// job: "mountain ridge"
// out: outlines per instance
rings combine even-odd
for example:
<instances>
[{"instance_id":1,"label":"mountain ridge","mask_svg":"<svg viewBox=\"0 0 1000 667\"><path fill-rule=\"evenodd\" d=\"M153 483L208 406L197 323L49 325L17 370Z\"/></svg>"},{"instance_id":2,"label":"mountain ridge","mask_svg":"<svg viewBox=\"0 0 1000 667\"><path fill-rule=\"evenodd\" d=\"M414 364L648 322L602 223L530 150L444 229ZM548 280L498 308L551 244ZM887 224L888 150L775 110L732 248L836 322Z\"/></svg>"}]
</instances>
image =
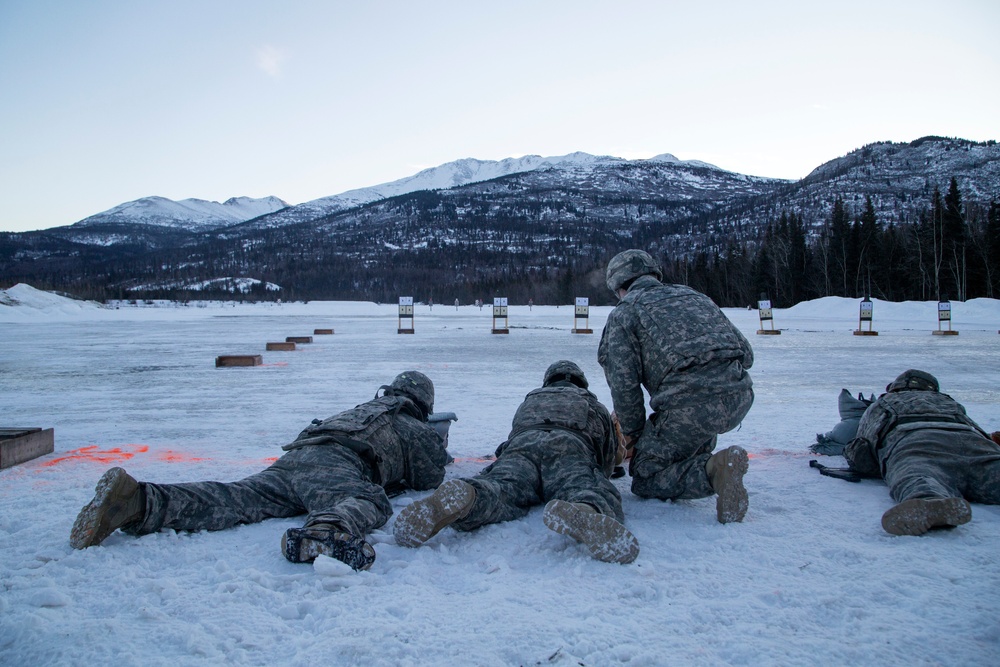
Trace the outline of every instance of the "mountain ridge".
<instances>
[{"instance_id":1,"label":"mountain ridge","mask_svg":"<svg viewBox=\"0 0 1000 667\"><path fill-rule=\"evenodd\" d=\"M668 153L643 161L575 153L558 157L555 165L536 155L490 163L469 158L421 172L421 179L399 179L395 187L362 194L373 200L345 208L289 207L207 231L112 221L17 234L0 232L0 282L26 282L69 292L74 286L91 299L145 293L161 299L193 292L203 285L248 278L281 287L282 297L390 299L392 295L418 289L430 293L449 284L454 298L481 297L502 288L513 298L532 293L536 301L590 294L598 303L609 298L600 289L601 267L613 253L628 247L642 247L673 267L672 279L688 284L686 276L698 275L704 289L727 303L748 303L749 295L768 274L757 261L775 262L788 255L770 233L793 216L799 246L808 245L828 254L831 210L839 199L850 221L858 219L870 200L875 218L883 228L921 223L955 178L976 247L969 252L984 253L993 232L985 226L1000 198L1000 148L995 143L928 136L908 143L876 142L824 163L798 182L743 175L695 161L679 161ZM726 289L713 284L713 264L730 262ZM893 232L897 252L919 241ZM811 294L825 294L828 285L810 285ZM976 258L977 267L994 266L983 257ZM909 293L886 284L885 293ZM926 265L907 268L927 276ZM910 285L908 280L897 276L893 285Z\"/></svg>"},{"instance_id":2,"label":"mountain ridge","mask_svg":"<svg viewBox=\"0 0 1000 667\"><path fill-rule=\"evenodd\" d=\"M198 199L171 200L160 196L150 196L123 203L106 211L95 214L73 224L80 228L111 224L145 224L202 232L227 227L260 217L269 216L268 225L275 226L293 224L416 191L448 189L539 169L580 169L604 163L613 164L644 162L722 170L708 163L697 160L681 160L669 153L662 153L647 159L633 160L611 156L597 156L582 152L576 152L561 156L530 155L499 160L482 160L475 158L464 158L421 170L413 175L382 184L354 189L292 205L274 196L258 199L243 197L232 198L221 204Z\"/></svg>"}]
</instances>

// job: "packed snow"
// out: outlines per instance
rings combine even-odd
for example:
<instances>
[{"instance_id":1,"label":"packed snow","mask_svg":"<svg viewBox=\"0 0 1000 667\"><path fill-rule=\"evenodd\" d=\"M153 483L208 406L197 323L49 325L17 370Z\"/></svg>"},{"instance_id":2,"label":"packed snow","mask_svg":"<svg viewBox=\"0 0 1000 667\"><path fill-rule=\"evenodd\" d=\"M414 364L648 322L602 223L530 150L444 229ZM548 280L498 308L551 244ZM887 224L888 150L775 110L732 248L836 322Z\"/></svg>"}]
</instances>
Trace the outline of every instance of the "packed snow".
<instances>
[{"instance_id":1,"label":"packed snow","mask_svg":"<svg viewBox=\"0 0 1000 667\"><path fill-rule=\"evenodd\" d=\"M491 308L417 305L413 335L397 335L397 306L341 302L112 306L68 300L21 285L0 293L0 427L54 427L55 453L0 471L0 662L7 665L716 665L996 665L1000 656L1000 507L975 504L970 524L920 537L894 537L882 531L879 517L893 504L883 483L869 480L854 484L821 476L809 466L808 446L837 423L839 390L878 394L895 375L910 367L930 371L987 431L1000 430L1000 300L953 303L953 336L931 335L938 327L936 303L874 303L873 337L857 336L859 301L832 297L773 311L779 335L760 335L756 310L725 310L753 343L756 402L740 429L720 437L720 446L741 445L752 454L746 483L751 507L743 524L717 524L713 499L673 502L639 500L619 478L627 525L640 542L640 555L630 566L597 562L581 545L544 527L539 507L522 519L462 534L447 528L417 550L395 545L390 523L369 536L379 556L370 571L358 573L325 556L312 565L289 563L278 550L281 534L301 522L282 518L219 532L163 533L136 538L116 533L100 546L77 552L67 544L72 522L106 468L119 464L142 481L238 480L267 466L308 422L363 403L401 370L419 368L436 382L436 410L458 413L450 435L450 478L474 475L507 434L515 409L552 361L568 357L583 366L599 398L611 402L595 352L609 307L590 308L591 335L570 333L577 324L572 307L509 307L510 335L494 335ZM265 352L265 343L313 333L316 327L336 330L293 352ZM263 367L214 368L214 358L224 354L263 354ZM410 493L392 499L396 511L426 493Z\"/></svg>"}]
</instances>

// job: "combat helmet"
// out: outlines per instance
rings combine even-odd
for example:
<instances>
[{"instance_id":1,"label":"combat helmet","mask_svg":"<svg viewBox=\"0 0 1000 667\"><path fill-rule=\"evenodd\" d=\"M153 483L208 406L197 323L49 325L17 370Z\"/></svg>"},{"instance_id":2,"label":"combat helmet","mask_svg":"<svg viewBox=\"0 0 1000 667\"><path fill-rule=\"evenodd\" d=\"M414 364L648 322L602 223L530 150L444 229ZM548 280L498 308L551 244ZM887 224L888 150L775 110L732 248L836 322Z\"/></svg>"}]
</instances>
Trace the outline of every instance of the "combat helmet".
<instances>
[{"instance_id":1,"label":"combat helmet","mask_svg":"<svg viewBox=\"0 0 1000 667\"><path fill-rule=\"evenodd\" d=\"M617 294L618 290L639 276L652 275L662 281L662 272L654 259L647 252L636 249L630 249L617 254L609 261L606 276L606 284L613 293Z\"/></svg>"},{"instance_id":2,"label":"combat helmet","mask_svg":"<svg viewBox=\"0 0 1000 667\"><path fill-rule=\"evenodd\" d=\"M931 374L920 370L910 369L901 374L891 383L886 388L886 392L893 392L909 390L940 391L938 380Z\"/></svg>"},{"instance_id":3,"label":"combat helmet","mask_svg":"<svg viewBox=\"0 0 1000 667\"><path fill-rule=\"evenodd\" d=\"M543 380L543 386L547 386L555 382L564 381L568 381L582 388L587 388L589 384L582 369L574 362L566 360L561 360L551 364L546 371Z\"/></svg>"},{"instance_id":4,"label":"combat helmet","mask_svg":"<svg viewBox=\"0 0 1000 667\"><path fill-rule=\"evenodd\" d=\"M418 371L412 370L401 373L395 377L390 386L392 393L396 395L401 395L411 399L426 414L433 414L434 398L434 387L432 381L424 374Z\"/></svg>"}]
</instances>

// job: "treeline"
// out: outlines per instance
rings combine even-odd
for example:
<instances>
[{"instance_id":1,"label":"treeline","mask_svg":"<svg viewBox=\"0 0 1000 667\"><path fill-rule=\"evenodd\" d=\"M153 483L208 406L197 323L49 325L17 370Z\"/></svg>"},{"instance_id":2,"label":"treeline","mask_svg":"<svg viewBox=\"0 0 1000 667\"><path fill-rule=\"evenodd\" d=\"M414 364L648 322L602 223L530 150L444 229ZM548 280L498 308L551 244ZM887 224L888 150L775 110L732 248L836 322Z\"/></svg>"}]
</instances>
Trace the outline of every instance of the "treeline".
<instances>
[{"instance_id":1,"label":"treeline","mask_svg":"<svg viewBox=\"0 0 1000 667\"><path fill-rule=\"evenodd\" d=\"M818 233L807 228L801 215L787 211L765 225L759 239L751 244L730 242L723 250L702 251L678 260L664 256L665 279L687 284L711 296L719 305L740 306L755 304L760 293L766 293L776 306L789 306L802 301L825 296L860 298L867 296L890 301L990 298L1000 297L1000 206L996 201L988 205L964 205L957 181L953 178L945 195L935 188L931 201L913 224L879 220L870 196L866 198L861 210L853 215L841 199L835 200L831 213Z\"/></svg>"}]
</instances>

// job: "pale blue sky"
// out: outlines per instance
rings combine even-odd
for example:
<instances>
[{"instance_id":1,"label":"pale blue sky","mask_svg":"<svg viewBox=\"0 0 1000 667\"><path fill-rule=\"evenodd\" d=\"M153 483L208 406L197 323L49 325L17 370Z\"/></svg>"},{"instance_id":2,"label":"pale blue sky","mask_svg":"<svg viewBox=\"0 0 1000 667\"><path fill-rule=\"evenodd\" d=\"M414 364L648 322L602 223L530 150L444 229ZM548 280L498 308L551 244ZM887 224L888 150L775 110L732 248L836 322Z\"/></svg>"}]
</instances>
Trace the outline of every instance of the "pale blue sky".
<instances>
[{"instance_id":1,"label":"pale blue sky","mask_svg":"<svg viewBox=\"0 0 1000 667\"><path fill-rule=\"evenodd\" d=\"M753 175L799 179L825 161L877 140L909 141L930 134L985 140L1000 138L1000 1L882 2L683 2L506 0L502 2L278 2L222 0L151 2L0 0L0 230L19 231L65 225L127 201L150 195L223 201L231 196L278 196L293 204L408 176L423 168L467 157L495 160L529 154L560 155L576 151L638 159L665 152Z\"/></svg>"}]
</instances>

